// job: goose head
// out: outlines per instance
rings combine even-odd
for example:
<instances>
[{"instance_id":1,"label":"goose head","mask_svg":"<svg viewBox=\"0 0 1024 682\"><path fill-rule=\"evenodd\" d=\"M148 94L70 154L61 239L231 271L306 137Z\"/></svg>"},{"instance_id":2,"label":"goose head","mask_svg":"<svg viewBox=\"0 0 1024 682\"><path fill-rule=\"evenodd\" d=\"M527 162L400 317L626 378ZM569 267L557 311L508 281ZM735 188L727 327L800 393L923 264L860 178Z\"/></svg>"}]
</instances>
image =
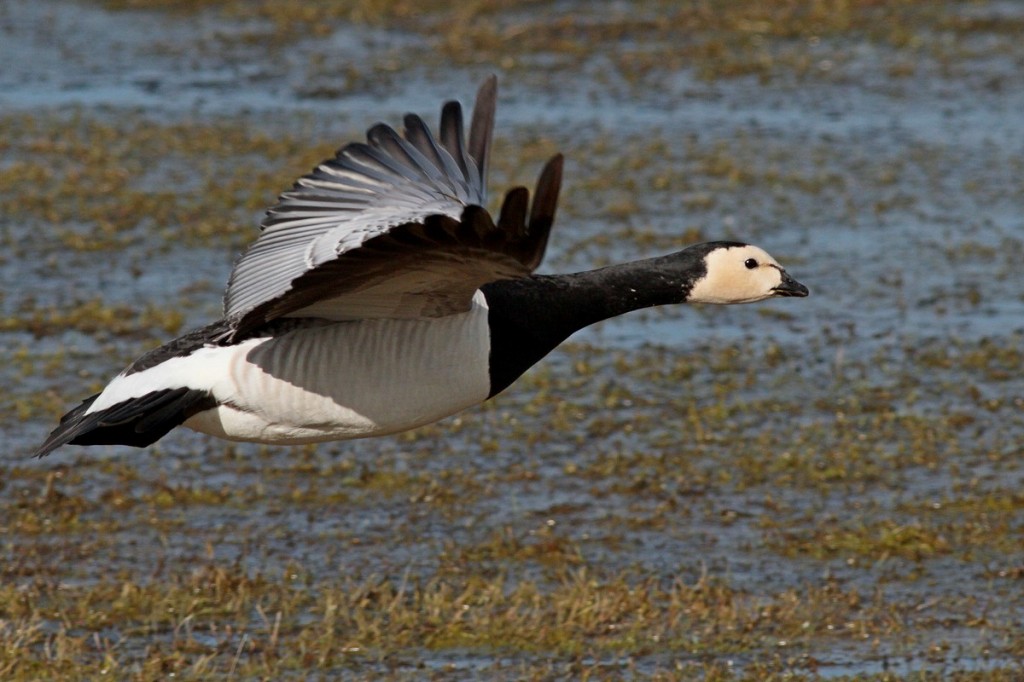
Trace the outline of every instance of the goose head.
<instances>
[{"instance_id":1,"label":"goose head","mask_svg":"<svg viewBox=\"0 0 1024 682\"><path fill-rule=\"evenodd\" d=\"M731 304L754 302L774 297L806 297L809 293L808 289L791 277L777 261L764 250L756 246L733 242L713 242L703 245L706 250L703 259L703 273L694 280L686 301L696 303Z\"/></svg>"}]
</instances>

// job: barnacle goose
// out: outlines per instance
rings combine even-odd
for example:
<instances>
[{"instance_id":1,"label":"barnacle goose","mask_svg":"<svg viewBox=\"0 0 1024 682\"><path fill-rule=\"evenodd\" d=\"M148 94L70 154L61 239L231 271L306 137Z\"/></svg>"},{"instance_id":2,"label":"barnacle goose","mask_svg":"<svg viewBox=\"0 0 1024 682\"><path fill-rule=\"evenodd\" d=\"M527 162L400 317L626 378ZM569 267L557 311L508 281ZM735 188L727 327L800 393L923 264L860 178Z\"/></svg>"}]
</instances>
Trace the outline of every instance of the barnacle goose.
<instances>
[{"instance_id":1,"label":"barnacle goose","mask_svg":"<svg viewBox=\"0 0 1024 682\"><path fill-rule=\"evenodd\" d=\"M286 191L261 223L262 233L236 263L226 289L223 318L142 355L97 393L67 413L34 455L43 456L65 444L122 444L147 447L178 425L230 440L295 444L392 434L438 420L496 395L575 331L598 321L649 306L687 302L729 304L809 293L758 246L722 241L698 244L669 255L572 274L532 275L542 259L555 213L562 173L563 157L557 154L543 167L531 204L527 188L515 187L506 194L496 220L483 207L496 100L496 79L492 76L479 88L466 141L460 104L452 101L443 106L437 138L417 115L405 115L403 135L381 123L369 129L367 143L349 143Z\"/></svg>"}]
</instances>

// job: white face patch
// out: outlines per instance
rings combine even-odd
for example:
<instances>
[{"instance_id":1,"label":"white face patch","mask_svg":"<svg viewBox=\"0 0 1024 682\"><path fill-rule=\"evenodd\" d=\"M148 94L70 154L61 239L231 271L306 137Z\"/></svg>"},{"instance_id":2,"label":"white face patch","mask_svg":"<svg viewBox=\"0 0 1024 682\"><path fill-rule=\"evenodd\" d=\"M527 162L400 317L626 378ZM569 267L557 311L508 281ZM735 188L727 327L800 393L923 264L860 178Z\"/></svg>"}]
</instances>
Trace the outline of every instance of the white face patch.
<instances>
[{"instance_id":1,"label":"white face patch","mask_svg":"<svg viewBox=\"0 0 1024 682\"><path fill-rule=\"evenodd\" d=\"M745 245L719 248L709 252L705 257L706 275L694 283L687 301L697 303L730 304L755 302L774 296L773 289L782 283L782 268L768 253L756 246Z\"/></svg>"}]
</instances>

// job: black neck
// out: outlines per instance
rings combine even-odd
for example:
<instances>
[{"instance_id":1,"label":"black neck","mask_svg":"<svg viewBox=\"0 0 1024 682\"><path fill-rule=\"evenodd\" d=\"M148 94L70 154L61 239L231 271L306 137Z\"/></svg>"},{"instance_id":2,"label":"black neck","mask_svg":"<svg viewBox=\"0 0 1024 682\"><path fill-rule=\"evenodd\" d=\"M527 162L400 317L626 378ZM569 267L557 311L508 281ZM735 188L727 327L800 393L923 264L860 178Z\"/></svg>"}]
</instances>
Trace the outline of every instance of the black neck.
<instances>
[{"instance_id":1,"label":"black neck","mask_svg":"<svg viewBox=\"0 0 1024 682\"><path fill-rule=\"evenodd\" d=\"M703 250L689 249L675 254L567 275L538 276L494 282L481 287L489 305L491 397L503 390L531 366L576 331L599 321L647 307L685 302L695 280L704 275Z\"/></svg>"}]
</instances>

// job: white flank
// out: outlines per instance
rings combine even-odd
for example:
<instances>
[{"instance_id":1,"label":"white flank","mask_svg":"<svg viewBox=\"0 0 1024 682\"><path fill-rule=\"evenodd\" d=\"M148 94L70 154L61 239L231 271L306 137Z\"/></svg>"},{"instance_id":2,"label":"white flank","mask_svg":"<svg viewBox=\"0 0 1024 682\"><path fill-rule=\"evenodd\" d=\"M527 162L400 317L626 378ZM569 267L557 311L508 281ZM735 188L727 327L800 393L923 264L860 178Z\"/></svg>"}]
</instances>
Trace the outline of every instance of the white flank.
<instances>
[{"instance_id":1,"label":"white flank","mask_svg":"<svg viewBox=\"0 0 1024 682\"><path fill-rule=\"evenodd\" d=\"M210 391L220 406L195 415L184 423L194 430L233 440L294 444L383 435L430 423L485 400L490 390L487 309L483 294L477 291L469 312L440 318L417 320L368 320L344 322L297 330L275 338L251 339L233 347L201 349L186 357L172 359L139 373L115 378L88 411L95 411L153 391L184 386Z\"/></svg>"}]
</instances>

